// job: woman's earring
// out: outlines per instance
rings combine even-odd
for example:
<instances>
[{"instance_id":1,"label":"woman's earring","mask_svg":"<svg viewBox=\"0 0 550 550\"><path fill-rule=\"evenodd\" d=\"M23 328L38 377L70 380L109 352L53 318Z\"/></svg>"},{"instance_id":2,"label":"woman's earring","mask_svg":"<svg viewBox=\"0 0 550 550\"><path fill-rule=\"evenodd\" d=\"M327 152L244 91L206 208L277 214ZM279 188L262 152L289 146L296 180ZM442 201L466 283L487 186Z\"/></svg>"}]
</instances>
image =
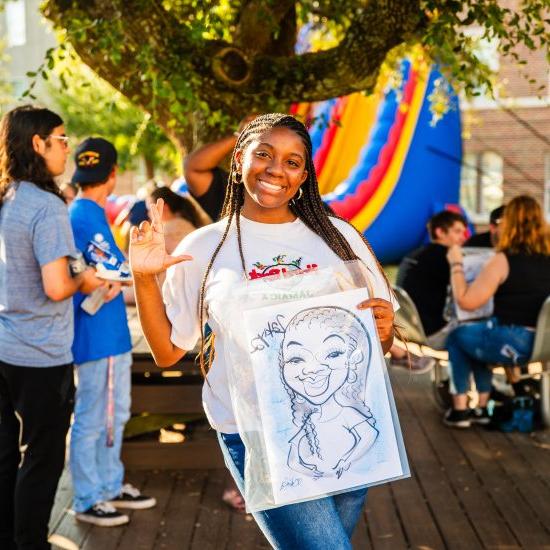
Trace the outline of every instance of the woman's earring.
<instances>
[{"instance_id":1,"label":"woman's earring","mask_svg":"<svg viewBox=\"0 0 550 550\"><path fill-rule=\"evenodd\" d=\"M303 195L303 190L301 186L300 187L298 192L291 200L291 201L294 205L295 201L296 201L301 199Z\"/></svg>"}]
</instances>

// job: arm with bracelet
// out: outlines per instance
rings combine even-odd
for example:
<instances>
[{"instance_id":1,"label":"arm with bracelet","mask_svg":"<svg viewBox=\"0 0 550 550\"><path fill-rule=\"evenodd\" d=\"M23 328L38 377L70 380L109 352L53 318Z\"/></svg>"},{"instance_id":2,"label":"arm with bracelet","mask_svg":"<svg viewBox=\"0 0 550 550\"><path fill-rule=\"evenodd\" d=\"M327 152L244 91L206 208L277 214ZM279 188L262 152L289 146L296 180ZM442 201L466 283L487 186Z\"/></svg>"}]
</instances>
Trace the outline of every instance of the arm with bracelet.
<instances>
[{"instance_id":1,"label":"arm with bracelet","mask_svg":"<svg viewBox=\"0 0 550 550\"><path fill-rule=\"evenodd\" d=\"M508 274L508 264L504 253L498 253L489 260L480 273L472 283L468 284L465 276L462 249L458 246L451 246L447 253L447 257L450 268L450 277L452 290L454 299L457 305L464 310L471 311L480 307L488 301L496 292L499 286L506 278Z\"/></svg>"}]
</instances>

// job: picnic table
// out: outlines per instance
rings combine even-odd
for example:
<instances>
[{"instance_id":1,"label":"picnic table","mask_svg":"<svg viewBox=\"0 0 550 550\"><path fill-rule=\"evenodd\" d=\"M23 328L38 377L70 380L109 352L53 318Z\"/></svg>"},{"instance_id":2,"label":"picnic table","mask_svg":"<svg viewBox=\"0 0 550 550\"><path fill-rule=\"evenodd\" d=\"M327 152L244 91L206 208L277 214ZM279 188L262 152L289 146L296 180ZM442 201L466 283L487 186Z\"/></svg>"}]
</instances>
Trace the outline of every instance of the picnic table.
<instances>
[{"instance_id":1,"label":"picnic table","mask_svg":"<svg viewBox=\"0 0 550 550\"><path fill-rule=\"evenodd\" d=\"M170 415L179 414L204 417L201 394L202 390L203 378L196 361L196 350L188 352L185 357L172 367L161 369L155 365L150 350L141 330L135 307L129 306L127 310L129 325L132 338L132 414L161 414ZM122 458L127 468L134 469L160 468L165 469L199 468L206 469L223 467L223 458L219 448L215 432L207 426L206 421L186 436L184 442L174 443L162 443L158 440L130 440L123 443Z\"/></svg>"}]
</instances>

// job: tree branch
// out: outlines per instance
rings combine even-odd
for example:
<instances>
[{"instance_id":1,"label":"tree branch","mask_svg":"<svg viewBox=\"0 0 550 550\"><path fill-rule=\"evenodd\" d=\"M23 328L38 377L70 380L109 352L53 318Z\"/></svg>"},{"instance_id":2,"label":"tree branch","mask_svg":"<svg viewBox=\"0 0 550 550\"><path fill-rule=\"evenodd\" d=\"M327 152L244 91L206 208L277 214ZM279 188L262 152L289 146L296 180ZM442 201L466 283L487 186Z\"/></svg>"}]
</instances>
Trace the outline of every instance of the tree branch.
<instances>
[{"instance_id":1,"label":"tree branch","mask_svg":"<svg viewBox=\"0 0 550 550\"><path fill-rule=\"evenodd\" d=\"M196 132L191 132L199 119L202 129L209 113L217 111L238 120L248 113L283 108L293 101L315 101L373 88L381 64L389 50L411 36L420 26L424 17L419 7L420 0L381 0L352 3L361 6L346 15L353 20L340 44L326 51L293 55L296 32L295 3L288 0L272 1L248 0L237 18L234 43L207 38L195 20L181 20L185 9L173 14L158 0L135 0L131 2L120 0L48 0L42 10L57 26L67 30L67 36L84 62L132 101L151 113L154 120L186 149L196 143ZM274 27L266 23L266 8ZM210 126L222 125L218 117ZM206 117L196 115L206 109Z\"/></svg>"}]
</instances>

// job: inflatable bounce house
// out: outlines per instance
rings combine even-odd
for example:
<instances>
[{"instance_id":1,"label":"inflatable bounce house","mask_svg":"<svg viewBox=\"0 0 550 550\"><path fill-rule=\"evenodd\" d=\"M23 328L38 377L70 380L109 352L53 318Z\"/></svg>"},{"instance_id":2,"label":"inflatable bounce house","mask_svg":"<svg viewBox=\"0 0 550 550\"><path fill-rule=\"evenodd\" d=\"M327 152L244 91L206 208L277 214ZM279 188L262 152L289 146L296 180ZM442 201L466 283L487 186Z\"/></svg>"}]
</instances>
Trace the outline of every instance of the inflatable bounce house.
<instances>
[{"instance_id":1,"label":"inflatable bounce house","mask_svg":"<svg viewBox=\"0 0 550 550\"><path fill-rule=\"evenodd\" d=\"M380 90L369 96L359 93L314 104L298 104L292 107L292 113L310 121L310 132L314 149L314 161L323 198L337 214L348 220L368 238L382 263L398 262L406 253L425 242L427 238L426 223L433 214L445 208L456 209L459 197L460 171L462 156L460 116L457 99L436 69L427 65L419 54L401 62L401 74L393 85L379 86ZM446 102L443 113L436 110L443 83Z\"/></svg>"}]
</instances>

